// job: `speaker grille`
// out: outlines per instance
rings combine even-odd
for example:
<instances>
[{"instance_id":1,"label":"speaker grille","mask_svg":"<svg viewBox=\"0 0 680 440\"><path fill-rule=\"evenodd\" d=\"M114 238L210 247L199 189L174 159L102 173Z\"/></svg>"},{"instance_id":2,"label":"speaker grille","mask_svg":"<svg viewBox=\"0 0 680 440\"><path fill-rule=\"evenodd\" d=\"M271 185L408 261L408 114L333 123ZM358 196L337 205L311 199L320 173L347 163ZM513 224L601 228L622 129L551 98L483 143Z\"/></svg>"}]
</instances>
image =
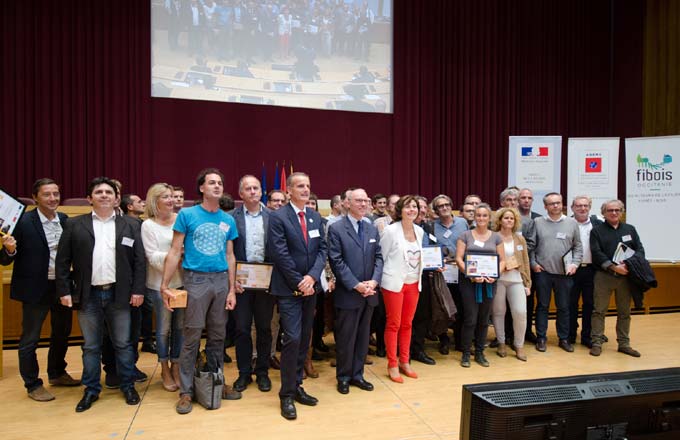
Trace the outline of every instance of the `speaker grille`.
<instances>
[{"instance_id":1,"label":"speaker grille","mask_svg":"<svg viewBox=\"0 0 680 440\"><path fill-rule=\"evenodd\" d=\"M637 394L642 393L664 392L680 390L680 376L668 376L639 379L633 379L629 380L629 384Z\"/></svg>"},{"instance_id":2,"label":"speaker grille","mask_svg":"<svg viewBox=\"0 0 680 440\"><path fill-rule=\"evenodd\" d=\"M514 407L553 403L578 401L584 399L576 386L554 386L552 387L532 388L498 391L481 393L481 397L490 403L499 407Z\"/></svg>"}]
</instances>

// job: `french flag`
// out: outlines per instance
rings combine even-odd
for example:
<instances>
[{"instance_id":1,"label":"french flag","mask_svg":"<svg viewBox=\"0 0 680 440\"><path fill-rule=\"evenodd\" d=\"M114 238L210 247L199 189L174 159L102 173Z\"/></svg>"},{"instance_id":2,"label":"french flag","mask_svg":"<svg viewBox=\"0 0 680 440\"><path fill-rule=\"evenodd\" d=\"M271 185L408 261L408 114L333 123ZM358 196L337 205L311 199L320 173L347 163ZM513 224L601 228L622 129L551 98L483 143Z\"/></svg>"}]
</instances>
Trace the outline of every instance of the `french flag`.
<instances>
[{"instance_id":1,"label":"french flag","mask_svg":"<svg viewBox=\"0 0 680 440\"><path fill-rule=\"evenodd\" d=\"M521 155L524 157L547 157L549 154L549 147L521 147Z\"/></svg>"}]
</instances>

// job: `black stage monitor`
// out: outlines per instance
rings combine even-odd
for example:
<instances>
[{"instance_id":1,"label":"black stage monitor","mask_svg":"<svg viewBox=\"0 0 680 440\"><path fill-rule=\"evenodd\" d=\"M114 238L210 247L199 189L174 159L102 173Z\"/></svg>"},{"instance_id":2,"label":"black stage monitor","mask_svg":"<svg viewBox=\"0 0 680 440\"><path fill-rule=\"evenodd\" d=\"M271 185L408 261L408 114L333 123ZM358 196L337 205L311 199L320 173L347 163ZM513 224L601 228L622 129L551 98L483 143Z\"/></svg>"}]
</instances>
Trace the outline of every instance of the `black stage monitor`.
<instances>
[{"instance_id":1,"label":"black stage monitor","mask_svg":"<svg viewBox=\"0 0 680 440\"><path fill-rule=\"evenodd\" d=\"M460 440L679 440L680 438L680 368L663 369L542 379L467 385L463 385Z\"/></svg>"}]
</instances>

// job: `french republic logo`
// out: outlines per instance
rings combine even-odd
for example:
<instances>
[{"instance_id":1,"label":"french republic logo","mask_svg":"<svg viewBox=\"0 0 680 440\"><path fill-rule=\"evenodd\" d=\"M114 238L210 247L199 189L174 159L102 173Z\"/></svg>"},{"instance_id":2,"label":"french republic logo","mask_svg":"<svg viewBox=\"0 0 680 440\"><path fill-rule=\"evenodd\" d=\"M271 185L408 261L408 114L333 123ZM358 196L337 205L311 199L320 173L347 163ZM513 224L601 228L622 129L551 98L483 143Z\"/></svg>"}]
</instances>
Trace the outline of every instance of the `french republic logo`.
<instances>
[{"instance_id":1,"label":"french republic logo","mask_svg":"<svg viewBox=\"0 0 680 440\"><path fill-rule=\"evenodd\" d=\"M602 158L600 157L592 157L590 158L586 158L585 161L585 172L588 173L601 173L602 171Z\"/></svg>"},{"instance_id":2,"label":"french republic logo","mask_svg":"<svg viewBox=\"0 0 680 440\"><path fill-rule=\"evenodd\" d=\"M549 148L541 146L534 147L533 145L528 147L521 147L521 156L526 157L549 157Z\"/></svg>"}]
</instances>

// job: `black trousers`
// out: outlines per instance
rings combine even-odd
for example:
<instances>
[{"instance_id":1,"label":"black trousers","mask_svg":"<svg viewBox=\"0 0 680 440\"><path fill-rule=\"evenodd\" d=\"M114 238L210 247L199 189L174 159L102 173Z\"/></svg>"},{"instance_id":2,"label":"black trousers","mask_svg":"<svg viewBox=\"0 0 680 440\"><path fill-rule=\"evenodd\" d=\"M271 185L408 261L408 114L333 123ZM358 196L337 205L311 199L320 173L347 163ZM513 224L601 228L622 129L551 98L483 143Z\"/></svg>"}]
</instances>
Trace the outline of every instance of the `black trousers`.
<instances>
[{"instance_id":1,"label":"black trousers","mask_svg":"<svg viewBox=\"0 0 680 440\"><path fill-rule=\"evenodd\" d=\"M247 290L237 296L237 304L233 314L235 325L235 344L237 364L239 375L247 376L253 373L251 363L253 348L251 329L253 321L255 322L256 334L256 345L258 356L255 369L255 375L267 375L269 366L269 354L271 350L272 341L271 330L271 323L275 299L272 295L263 291Z\"/></svg>"},{"instance_id":2,"label":"black trousers","mask_svg":"<svg viewBox=\"0 0 680 440\"><path fill-rule=\"evenodd\" d=\"M594 279L596 270L595 266L590 265L579 267L573 277L573 285L570 292L569 305L569 340L575 342L578 328L578 308L579 299L582 299L582 316L581 343L588 345L591 343L591 322L594 305Z\"/></svg>"},{"instance_id":3,"label":"black trousers","mask_svg":"<svg viewBox=\"0 0 680 440\"><path fill-rule=\"evenodd\" d=\"M325 323L325 306L324 308L326 292L323 292L315 295L316 299L316 309L313 326L312 339L312 345L315 346L319 345L323 338Z\"/></svg>"},{"instance_id":4,"label":"black trousers","mask_svg":"<svg viewBox=\"0 0 680 440\"><path fill-rule=\"evenodd\" d=\"M455 320L452 326L450 326L453 330L454 346L458 349L462 347L461 343L464 311L464 306L461 295L459 284L447 284L457 310ZM447 333L439 335L439 340L441 344L450 344L450 339Z\"/></svg>"},{"instance_id":5,"label":"black trousers","mask_svg":"<svg viewBox=\"0 0 680 440\"><path fill-rule=\"evenodd\" d=\"M49 311L50 315L51 331L47 370L48 376L51 380L57 378L64 374L67 365L65 358L68 346L68 338L71 332L73 312L71 308L62 306L56 296L55 281L48 281L48 291L38 304L22 303L22 332L18 347L19 369L25 388L30 392L44 384L39 375L39 368L36 351L40 338L41 329Z\"/></svg>"},{"instance_id":6,"label":"black trousers","mask_svg":"<svg viewBox=\"0 0 680 440\"><path fill-rule=\"evenodd\" d=\"M379 302L377 307L375 307L372 315L371 326L371 332L375 333L376 341L376 350L385 350L384 336L386 324L386 311L384 302L382 294L378 288L377 293Z\"/></svg>"},{"instance_id":7,"label":"black trousers","mask_svg":"<svg viewBox=\"0 0 680 440\"><path fill-rule=\"evenodd\" d=\"M368 350L370 331L370 325L374 307L369 305L365 300L361 307L357 309L345 309L335 308L336 363L336 376L338 380L356 380L363 379L364 369L364 363Z\"/></svg>"},{"instance_id":8,"label":"black trousers","mask_svg":"<svg viewBox=\"0 0 680 440\"><path fill-rule=\"evenodd\" d=\"M153 298L149 295L145 295L144 301L142 305L140 306L141 310L141 337L144 342L150 341L149 342L153 341Z\"/></svg>"},{"instance_id":9,"label":"black trousers","mask_svg":"<svg viewBox=\"0 0 680 440\"><path fill-rule=\"evenodd\" d=\"M464 352L470 352L473 338L474 338L476 351L483 351L486 340L489 322L489 317L493 300L493 297L488 298L486 283L481 284L482 292L481 304L477 302L477 293L476 295L477 284L470 281L466 278L461 278L460 287L462 300L465 312L463 320L463 328L461 341L462 347ZM492 297L495 293L495 282L492 286Z\"/></svg>"},{"instance_id":10,"label":"black trousers","mask_svg":"<svg viewBox=\"0 0 680 440\"><path fill-rule=\"evenodd\" d=\"M422 289L419 295L416 309L412 324L412 331L410 348L410 352L412 356L424 351L425 347L425 338L430 328L432 312L432 293L430 288L429 273L423 273L421 282Z\"/></svg>"}]
</instances>

